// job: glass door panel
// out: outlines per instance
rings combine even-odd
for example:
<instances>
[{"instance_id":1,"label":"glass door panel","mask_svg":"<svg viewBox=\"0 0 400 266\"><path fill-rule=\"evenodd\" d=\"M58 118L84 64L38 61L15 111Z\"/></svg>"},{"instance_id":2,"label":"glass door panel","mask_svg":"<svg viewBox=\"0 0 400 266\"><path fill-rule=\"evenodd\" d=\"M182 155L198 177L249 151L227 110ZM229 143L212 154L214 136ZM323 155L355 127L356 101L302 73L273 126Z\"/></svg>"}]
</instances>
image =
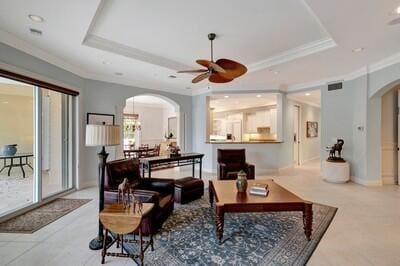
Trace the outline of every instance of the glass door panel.
<instances>
[{"instance_id":1,"label":"glass door panel","mask_svg":"<svg viewBox=\"0 0 400 266\"><path fill-rule=\"evenodd\" d=\"M42 181L42 198L47 197L71 187L69 165L69 151L70 147L69 142L69 126L70 122L69 107L69 96L58 92L42 89L42 150L42 171L41 175Z\"/></svg>"},{"instance_id":2,"label":"glass door panel","mask_svg":"<svg viewBox=\"0 0 400 266\"><path fill-rule=\"evenodd\" d=\"M30 85L0 77L0 216L7 214L34 203L36 198L34 167L35 121L34 109L35 105L34 92L37 89Z\"/></svg>"}]
</instances>

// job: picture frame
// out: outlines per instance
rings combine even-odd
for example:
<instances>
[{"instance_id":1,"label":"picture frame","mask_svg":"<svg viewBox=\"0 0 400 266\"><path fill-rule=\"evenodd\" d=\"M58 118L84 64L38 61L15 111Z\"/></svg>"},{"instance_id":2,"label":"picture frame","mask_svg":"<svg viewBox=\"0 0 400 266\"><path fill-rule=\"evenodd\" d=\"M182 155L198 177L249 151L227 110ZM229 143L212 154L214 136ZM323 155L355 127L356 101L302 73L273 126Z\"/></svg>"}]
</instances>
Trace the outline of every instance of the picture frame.
<instances>
[{"instance_id":1,"label":"picture frame","mask_svg":"<svg viewBox=\"0 0 400 266\"><path fill-rule=\"evenodd\" d=\"M177 117L169 117L168 120L168 133L167 133L169 137L170 132L171 133L173 134L173 137L171 138L176 139L177 137Z\"/></svg>"},{"instance_id":2,"label":"picture frame","mask_svg":"<svg viewBox=\"0 0 400 266\"><path fill-rule=\"evenodd\" d=\"M314 138L318 137L318 122L312 121L307 121L306 124L306 137L309 138Z\"/></svg>"},{"instance_id":3,"label":"picture frame","mask_svg":"<svg viewBox=\"0 0 400 266\"><path fill-rule=\"evenodd\" d=\"M101 124L110 125L115 125L115 115L111 114L95 113L87 113L87 124L92 124L103 125Z\"/></svg>"}]
</instances>

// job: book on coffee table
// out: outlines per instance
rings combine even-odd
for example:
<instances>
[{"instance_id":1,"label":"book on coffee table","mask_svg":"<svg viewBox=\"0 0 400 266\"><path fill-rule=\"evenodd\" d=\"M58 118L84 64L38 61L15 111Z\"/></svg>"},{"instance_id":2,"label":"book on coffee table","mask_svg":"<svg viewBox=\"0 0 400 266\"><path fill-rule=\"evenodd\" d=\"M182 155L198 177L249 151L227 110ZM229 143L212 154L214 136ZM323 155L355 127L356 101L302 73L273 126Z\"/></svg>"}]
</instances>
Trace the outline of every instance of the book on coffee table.
<instances>
[{"instance_id":1,"label":"book on coffee table","mask_svg":"<svg viewBox=\"0 0 400 266\"><path fill-rule=\"evenodd\" d=\"M250 189L249 193L253 195L263 196L267 196L269 191L268 186L268 184L254 183L250 188Z\"/></svg>"}]
</instances>

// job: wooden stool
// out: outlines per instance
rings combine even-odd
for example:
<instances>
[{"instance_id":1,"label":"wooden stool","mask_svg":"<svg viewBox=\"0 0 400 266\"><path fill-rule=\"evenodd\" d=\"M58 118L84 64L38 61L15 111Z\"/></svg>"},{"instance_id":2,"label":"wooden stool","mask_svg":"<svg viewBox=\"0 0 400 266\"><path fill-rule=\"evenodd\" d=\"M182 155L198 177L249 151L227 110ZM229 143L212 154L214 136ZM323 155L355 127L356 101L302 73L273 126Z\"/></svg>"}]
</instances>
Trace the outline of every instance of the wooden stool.
<instances>
[{"instance_id":1,"label":"wooden stool","mask_svg":"<svg viewBox=\"0 0 400 266\"><path fill-rule=\"evenodd\" d=\"M154 205L153 203L143 203L141 214L137 208L134 214L132 206L124 209L123 204L113 204L106 207L100 212L99 216L100 220L104 227L105 231L101 263L105 264L105 256L109 256L133 258L139 258L142 266L143 265L144 253L150 245L152 251L154 250L153 245L153 238L150 233L150 241L143 241L141 226L142 217L148 214L152 209ZM140 254L126 254L123 250L123 243L134 243L139 244L140 250ZM132 240L124 239L123 235L131 233L138 229L139 233L139 240L134 239ZM107 249L117 242L117 249L121 242L121 253L107 252ZM118 235L107 247L105 239L106 241L109 231Z\"/></svg>"}]
</instances>

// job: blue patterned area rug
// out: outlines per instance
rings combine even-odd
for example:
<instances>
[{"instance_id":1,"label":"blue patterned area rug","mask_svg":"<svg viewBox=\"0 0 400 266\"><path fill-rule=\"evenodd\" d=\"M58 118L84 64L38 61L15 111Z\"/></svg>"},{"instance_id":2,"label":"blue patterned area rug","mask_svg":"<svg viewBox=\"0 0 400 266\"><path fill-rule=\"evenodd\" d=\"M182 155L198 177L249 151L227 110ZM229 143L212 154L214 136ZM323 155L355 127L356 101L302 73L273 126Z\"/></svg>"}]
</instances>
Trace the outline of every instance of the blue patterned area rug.
<instances>
[{"instance_id":1,"label":"blue patterned area rug","mask_svg":"<svg viewBox=\"0 0 400 266\"><path fill-rule=\"evenodd\" d=\"M216 242L214 212L210 207L208 200L201 199L185 205L176 205L174 212L167 220L160 231L154 238L154 251L148 249L145 254L145 265L169 265L173 266L184 265L304 265L308 261L331 222L336 212L336 208L318 204L313 204L313 232L311 241L307 241L303 229L302 212L240 213L225 213L225 219L223 243L220 245ZM127 253L137 253L137 247L131 244L124 244Z\"/></svg>"}]
</instances>

